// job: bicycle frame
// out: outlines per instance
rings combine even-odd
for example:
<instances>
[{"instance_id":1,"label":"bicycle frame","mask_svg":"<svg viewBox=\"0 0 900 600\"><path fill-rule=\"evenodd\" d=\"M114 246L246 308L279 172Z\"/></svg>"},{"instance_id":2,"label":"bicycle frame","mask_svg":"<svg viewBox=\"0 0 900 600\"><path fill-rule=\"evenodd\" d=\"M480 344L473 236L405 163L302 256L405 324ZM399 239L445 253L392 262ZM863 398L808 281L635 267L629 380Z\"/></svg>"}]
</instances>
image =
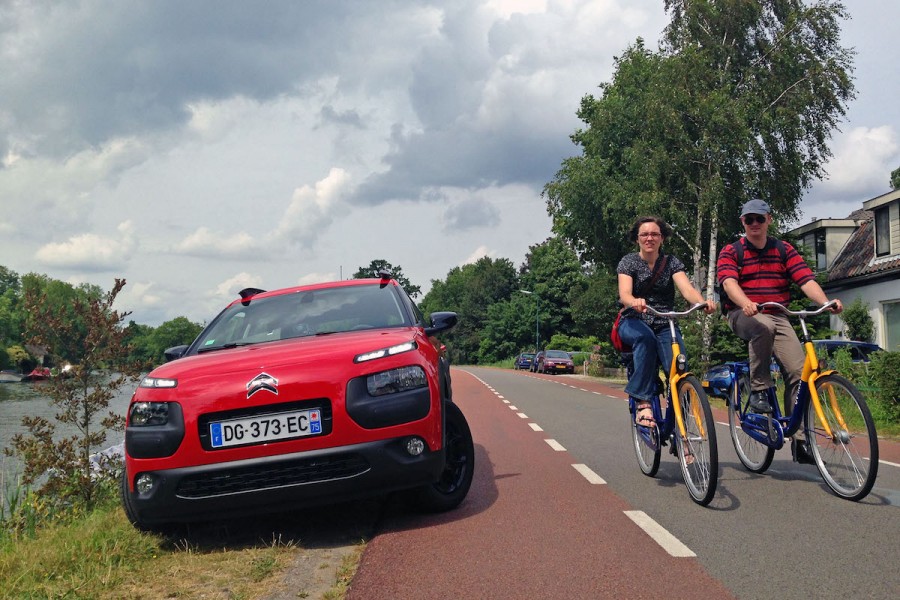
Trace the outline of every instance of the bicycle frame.
<instances>
[{"instance_id":1,"label":"bicycle frame","mask_svg":"<svg viewBox=\"0 0 900 600\"><path fill-rule=\"evenodd\" d=\"M667 316L666 313L660 313L651 307L647 307L648 312L668 319L671 337L672 359L668 373L668 388L666 396L668 404L665 416L662 415L662 409L657 402L653 402L654 417L659 425L660 439L666 439L674 432L676 425L682 440L688 436L680 403L676 401L678 386L681 380L689 376L691 372L686 369L686 357L682 352L676 336L674 316L686 316L696 310L705 306L702 302L694 305L686 311L678 313L671 313L673 316ZM702 419L697 416L698 425L701 429L701 435L706 435L706 431L702 431ZM634 411L633 401L629 400L633 414ZM699 410L695 405L694 410Z\"/></svg>"},{"instance_id":2,"label":"bicycle frame","mask_svg":"<svg viewBox=\"0 0 900 600\"><path fill-rule=\"evenodd\" d=\"M774 387L766 391L773 409L773 421L778 424L777 439L771 439L767 431L768 420L766 416L753 413L745 413L743 406L737 406L741 419L741 428L754 439L776 449L780 449L784 444L784 439L795 434L801 427L808 405L807 400L812 399L811 403L818 420L829 437L834 435L825 416L815 383L818 378L836 372L832 370L822 370L805 322L806 317L820 314L831 307L835 302L828 303L815 311L791 311L772 301L757 305L761 308L774 308L789 316L796 316L800 320L805 357L799 388L790 417L784 417L779 406ZM740 377L744 372L749 373L749 364L745 362L734 366L735 371L731 386L737 386ZM835 400L831 397L830 405L842 424L844 419Z\"/></svg>"}]
</instances>

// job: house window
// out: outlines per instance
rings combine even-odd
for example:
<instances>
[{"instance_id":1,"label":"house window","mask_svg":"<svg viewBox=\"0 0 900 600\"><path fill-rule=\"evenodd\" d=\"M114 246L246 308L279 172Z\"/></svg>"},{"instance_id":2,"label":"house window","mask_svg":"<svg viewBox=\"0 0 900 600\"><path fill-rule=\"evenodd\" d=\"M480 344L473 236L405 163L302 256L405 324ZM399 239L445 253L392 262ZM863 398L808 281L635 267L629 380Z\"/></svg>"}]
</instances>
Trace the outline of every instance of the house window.
<instances>
[{"instance_id":1,"label":"house window","mask_svg":"<svg viewBox=\"0 0 900 600\"><path fill-rule=\"evenodd\" d=\"M874 211L875 229L875 236L876 256L882 256L890 254L890 220L888 207L886 206Z\"/></svg>"},{"instance_id":2,"label":"house window","mask_svg":"<svg viewBox=\"0 0 900 600\"><path fill-rule=\"evenodd\" d=\"M826 240L825 230L822 229L815 232L814 246L816 262L816 269L820 271L827 269Z\"/></svg>"},{"instance_id":3,"label":"house window","mask_svg":"<svg viewBox=\"0 0 900 600\"><path fill-rule=\"evenodd\" d=\"M900 302L883 303L883 311L885 328L884 331L884 337L885 349L891 351L896 351L900 350Z\"/></svg>"}]
</instances>

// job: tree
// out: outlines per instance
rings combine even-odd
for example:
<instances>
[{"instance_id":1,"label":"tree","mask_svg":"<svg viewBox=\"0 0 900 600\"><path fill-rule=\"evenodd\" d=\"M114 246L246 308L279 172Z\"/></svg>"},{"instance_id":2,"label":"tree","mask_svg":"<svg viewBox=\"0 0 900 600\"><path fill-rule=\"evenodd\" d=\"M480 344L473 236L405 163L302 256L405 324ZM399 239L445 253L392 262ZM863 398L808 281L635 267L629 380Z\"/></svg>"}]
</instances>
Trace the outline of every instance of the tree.
<instances>
[{"instance_id":1,"label":"tree","mask_svg":"<svg viewBox=\"0 0 900 600\"><path fill-rule=\"evenodd\" d=\"M453 311L459 315L459 324L441 337L447 346L452 362L464 364L478 363L482 333L488 320L488 310L492 304L509 299L512 293L519 288L515 268L509 259L494 259L483 257L475 262L451 269L444 281L432 280L432 286L419 305L421 310L426 314L437 311Z\"/></svg>"},{"instance_id":2,"label":"tree","mask_svg":"<svg viewBox=\"0 0 900 600\"><path fill-rule=\"evenodd\" d=\"M890 185L892 189L896 189L900 188L900 166L891 173Z\"/></svg>"},{"instance_id":3,"label":"tree","mask_svg":"<svg viewBox=\"0 0 900 600\"><path fill-rule=\"evenodd\" d=\"M868 303L864 302L861 297L857 297L842 313L841 318L847 326L847 337L852 340L867 342L871 342L874 338L874 323L869 313L869 307Z\"/></svg>"},{"instance_id":4,"label":"tree","mask_svg":"<svg viewBox=\"0 0 900 600\"><path fill-rule=\"evenodd\" d=\"M521 288L537 295L541 311L541 325L542 339L547 340L555 333L571 334L575 328L569 301L570 294L575 290L582 291L586 286L587 280L578 257L572 248L559 237L552 237L539 244L530 246L524 262L519 271L519 284Z\"/></svg>"},{"instance_id":5,"label":"tree","mask_svg":"<svg viewBox=\"0 0 900 600\"><path fill-rule=\"evenodd\" d=\"M411 298L415 299L420 295L421 291L420 286L413 285L403 274L402 269L399 265L395 267L390 263L383 259L377 259L372 261L368 267L361 267L351 277L355 279L373 278L378 277L381 271L387 271L403 288Z\"/></svg>"},{"instance_id":6,"label":"tree","mask_svg":"<svg viewBox=\"0 0 900 600\"><path fill-rule=\"evenodd\" d=\"M565 160L555 178L543 188L555 232L573 244L583 259L611 269L629 248L624 235L634 218L644 213L658 214L673 226L677 235L666 244L690 265L695 285L711 294L719 238L732 239L740 230L737 207L749 197L764 197L782 220L795 218L803 191L824 174L823 165L832 154L826 143L854 93L851 77L852 51L841 48L838 21L848 16L840 2L819 2L807 7L801 0L665 0L671 17L659 53L647 50L640 39L616 59L613 82L601 84L602 97L585 96L577 115L588 125L571 136L583 154ZM709 323L704 335L708 343Z\"/></svg>"},{"instance_id":7,"label":"tree","mask_svg":"<svg viewBox=\"0 0 900 600\"><path fill-rule=\"evenodd\" d=\"M496 302L489 307L486 321L482 330L478 353L478 362L483 363L497 362L514 356L523 351L531 351L535 342L535 303L527 295L514 293L508 300Z\"/></svg>"},{"instance_id":8,"label":"tree","mask_svg":"<svg viewBox=\"0 0 900 600\"><path fill-rule=\"evenodd\" d=\"M28 432L13 436L10 452L19 456L24 464L22 479L27 486L43 481L40 492L47 502L62 507L77 505L89 509L95 504L102 486L112 483L110 471L101 470L99 476L92 465L91 454L106 443L108 430L122 430L124 423L122 417L111 412L104 415L116 390L137 375L136 371L121 359L126 356L125 335L121 323L128 313L119 313L111 308L126 281L117 279L114 286L108 293L97 295L75 295L72 306L62 306L52 300L51 294L58 289L50 287L27 287L24 301L26 310L36 317L29 320L27 333L32 343L54 349L54 342L71 338L80 340L82 347L79 355L82 361L75 365L70 377L56 377L43 388L58 410L55 423L43 417L26 416L21 420ZM65 426L65 431L57 435L57 425Z\"/></svg>"}]
</instances>

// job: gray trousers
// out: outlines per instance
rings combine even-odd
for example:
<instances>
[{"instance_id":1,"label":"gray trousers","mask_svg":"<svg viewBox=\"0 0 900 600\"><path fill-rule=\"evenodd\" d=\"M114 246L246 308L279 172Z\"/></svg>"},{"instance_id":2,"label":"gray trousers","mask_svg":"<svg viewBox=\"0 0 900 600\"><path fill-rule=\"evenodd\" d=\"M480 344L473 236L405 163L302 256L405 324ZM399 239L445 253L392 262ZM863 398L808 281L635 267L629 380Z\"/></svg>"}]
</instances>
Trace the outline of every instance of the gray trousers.
<instances>
[{"instance_id":1,"label":"gray trousers","mask_svg":"<svg viewBox=\"0 0 900 600\"><path fill-rule=\"evenodd\" d=\"M787 317L783 315L759 313L749 318L740 309L730 310L727 316L730 327L737 336L749 342L749 360L751 384L751 391L765 390L774 385L771 375L770 365L773 354L780 367L785 382L784 415L789 416L793 409L793 403L799 386L805 359L805 351Z\"/></svg>"}]
</instances>

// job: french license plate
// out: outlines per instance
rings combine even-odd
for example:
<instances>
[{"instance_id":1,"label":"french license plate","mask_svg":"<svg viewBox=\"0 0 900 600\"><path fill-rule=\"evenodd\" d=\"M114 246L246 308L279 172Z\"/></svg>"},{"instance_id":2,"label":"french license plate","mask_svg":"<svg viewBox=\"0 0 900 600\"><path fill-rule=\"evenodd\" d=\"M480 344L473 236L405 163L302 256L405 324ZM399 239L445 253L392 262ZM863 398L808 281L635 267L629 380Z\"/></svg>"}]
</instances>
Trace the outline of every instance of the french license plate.
<instances>
[{"instance_id":1,"label":"french license plate","mask_svg":"<svg viewBox=\"0 0 900 600\"><path fill-rule=\"evenodd\" d=\"M322 432L321 414L318 409L305 410L270 414L239 419L235 419L210 423L210 435L212 448L217 448L281 440L318 434Z\"/></svg>"}]
</instances>

